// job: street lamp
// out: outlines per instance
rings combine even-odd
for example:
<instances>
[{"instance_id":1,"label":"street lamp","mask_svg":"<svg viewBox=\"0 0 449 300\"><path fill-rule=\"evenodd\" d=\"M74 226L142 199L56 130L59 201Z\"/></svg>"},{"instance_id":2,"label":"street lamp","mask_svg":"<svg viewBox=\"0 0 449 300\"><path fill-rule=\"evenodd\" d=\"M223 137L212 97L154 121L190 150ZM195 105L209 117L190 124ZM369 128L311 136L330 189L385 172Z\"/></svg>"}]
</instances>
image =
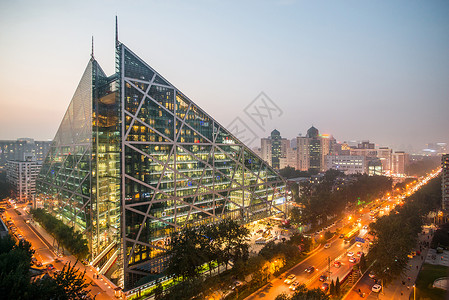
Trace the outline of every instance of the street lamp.
<instances>
[{"instance_id":1,"label":"street lamp","mask_svg":"<svg viewBox=\"0 0 449 300\"><path fill-rule=\"evenodd\" d=\"M413 299L415 300L416 298L416 286L414 283L413 287L414 291L412 292L414 292L414 296Z\"/></svg>"}]
</instances>

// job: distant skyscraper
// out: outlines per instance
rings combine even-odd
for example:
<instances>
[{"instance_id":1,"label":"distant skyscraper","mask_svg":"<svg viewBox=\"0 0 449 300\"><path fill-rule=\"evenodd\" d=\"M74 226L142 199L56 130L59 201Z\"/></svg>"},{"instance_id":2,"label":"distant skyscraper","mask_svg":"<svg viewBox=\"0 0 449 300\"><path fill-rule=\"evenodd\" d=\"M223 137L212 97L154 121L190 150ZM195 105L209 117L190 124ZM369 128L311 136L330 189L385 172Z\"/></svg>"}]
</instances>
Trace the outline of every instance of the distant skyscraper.
<instances>
[{"instance_id":1,"label":"distant skyscraper","mask_svg":"<svg viewBox=\"0 0 449 300\"><path fill-rule=\"evenodd\" d=\"M281 156L281 139L282 139L279 131L275 129L271 133L272 159L272 167L276 169L279 169L279 160Z\"/></svg>"},{"instance_id":2,"label":"distant skyscraper","mask_svg":"<svg viewBox=\"0 0 449 300\"><path fill-rule=\"evenodd\" d=\"M270 137L261 139L261 157L271 166L276 169L284 168L288 164L287 159L287 155L291 152L290 145L290 141L284 138L282 138L279 131L275 129L271 132ZM282 162L282 168L281 165L281 160Z\"/></svg>"},{"instance_id":3,"label":"distant skyscraper","mask_svg":"<svg viewBox=\"0 0 449 300\"><path fill-rule=\"evenodd\" d=\"M325 156L331 153L335 142L334 138L328 135L324 136L320 136L318 130L313 126L307 130L307 136L298 136L296 144L297 146L297 169L303 171L312 170L320 172L325 170Z\"/></svg>"},{"instance_id":4,"label":"distant skyscraper","mask_svg":"<svg viewBox=\"0 0 449 300\"><path fill-rule=\"evenodd\" d=\"M286 198L285 181L267 164L227 130L129 49L117 40L115 53L116 63L115 74L107 76L92 55L62 121L40 172L37 185L38 194L48 211L86 236L90 251L89 262L116 285L123 287L127 291L147 282L150 274L162 274L168 258L166 253L171 233L184 227L217 222L225 218L231 218L242 224L280 213L285 209Z\"/></svg>"},{"instance_id":5,"label":"distant skyscraper","mask_svg":"<svg viewBox=\"0 0 449 300\"><path fill-rule=\"evenodd\" d=\"M448 214L449 212L449 154L444 154L446 155L442 155L442 209L445 210L446 214Z\"/></svg>"}]
</instances>

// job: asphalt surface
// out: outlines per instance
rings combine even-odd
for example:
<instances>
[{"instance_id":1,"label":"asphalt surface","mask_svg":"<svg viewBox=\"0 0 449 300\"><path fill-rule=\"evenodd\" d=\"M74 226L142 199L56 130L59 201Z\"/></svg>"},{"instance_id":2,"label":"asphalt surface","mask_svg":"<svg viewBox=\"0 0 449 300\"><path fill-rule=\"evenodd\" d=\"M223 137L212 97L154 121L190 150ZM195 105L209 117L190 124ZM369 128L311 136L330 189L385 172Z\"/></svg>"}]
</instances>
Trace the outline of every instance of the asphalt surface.
<instances>
[{"instance_id":1,"label":"asphalt surface","mask_svg":"<svg viewBox=\"0 0 449 300\"><path fill-rule=\"evenodd\" d=\"M113 290L103 277L96 278L95 270L78 262L76 258L71 255L64 255L58 258L56 249L53 246L53 238L38 224L32 221L29 224L24 221L31 218L23 209L19 208L18 209L23 215L19 215L12 209L7 209L5 213L6 220L11 219L17 228L16 234L21 234L26 240L30 242L35 252L34 257L44 265L40 267L33 266L33 268L45 269L46 264L52 264L55 268L54 270L45 272L54 272L63 268L64 264L70 262L72 266L77 262L76 267L81 272L86 271L85 277L87 282L92 285L89 287L91 296L98 300L109 299L115 299Z\"/></svg>"}]
</instances>

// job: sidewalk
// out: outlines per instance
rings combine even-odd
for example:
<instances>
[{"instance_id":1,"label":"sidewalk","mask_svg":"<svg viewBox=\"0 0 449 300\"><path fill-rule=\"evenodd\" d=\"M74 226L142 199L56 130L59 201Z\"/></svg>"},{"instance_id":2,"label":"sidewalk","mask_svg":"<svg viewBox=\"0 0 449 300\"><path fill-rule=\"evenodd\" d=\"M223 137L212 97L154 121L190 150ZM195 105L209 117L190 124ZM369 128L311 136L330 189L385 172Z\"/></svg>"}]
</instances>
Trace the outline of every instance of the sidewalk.
<instances>
[{"instance_id":1,"label":"sidewalk","mask_svg":"<svg viewBox=\"0 0 449 300\"><path fill-rule=\"evenodd\" d=\"M103 299L116 299L114 292L115 287L107 278L102 275L97 280L97 272L94 268L90 266L86 266L80 261L77 262L77 258L72 255L66 251L64 251L64 255L58 259L64 264L70 262L72 266L76 263L76 268L79 268L79 271L82 272L86 271L85 276L87 282L91 282L92 286L91 288L91 293L92 297L96 296L96 299L102 300ZM44 242L53 253L57 253L56 249L52 246L54 238L41 227L38 223L33 220L33 221L27 224ZM57 259L56 254L54 259ZM31 218L31 215L28 216Z\"/></svg>"},{"instance_id":2,"label":"sidewalk","mask_svg":"<svg viewBox=\"0 0 449 300\"><path fill-rule=\"evenodd\" d=\"M409 260L407 269L404 275L399 278L395 280L387 286L379 296L379 299L399 299L408 300L411 293L413 293L414 285L422 265L426 259L429 248L423 246L422 248L421 255L418 255L413 258ZM427 229L425 234L419 234L418 242L431 242L432 236ZM419 250L420 248L419 243L415 249Z\"/></svg>"}]
</instances>

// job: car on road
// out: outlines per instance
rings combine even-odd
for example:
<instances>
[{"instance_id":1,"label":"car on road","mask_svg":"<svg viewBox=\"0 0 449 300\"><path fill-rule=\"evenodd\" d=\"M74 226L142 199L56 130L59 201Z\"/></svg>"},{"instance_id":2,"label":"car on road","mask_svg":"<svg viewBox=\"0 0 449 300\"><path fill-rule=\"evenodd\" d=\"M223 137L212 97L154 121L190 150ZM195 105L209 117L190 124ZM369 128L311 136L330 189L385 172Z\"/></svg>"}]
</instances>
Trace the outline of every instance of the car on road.
<instances>
[{"instance_id":1,"label":"car on road","mask_svg":"<svg viewBox=\"0 0 449 300\"><path fill-rule=\"evenodd\" d=\"M47 270L49 270L50 271L55 269L53 265L51 264L47 264L49 265L46 265Z\"/></svg>"},{"instance_id":2,"label":"car on road","mask_svg":"<svg viewBox=\"0 0 449 300\"><path fill-rule=\"evenodd\" d=\"M363 253L364 252L358 251L356 254L356 256L361 257Z\"/></svg>"},{"instance_id":3,"label":"car on road","mask_svg":"<svg viewBox=\"0 0 449 300\"><path fill-rule=\"evenodd\" d=\"M354 263L358 262L357 261L357 258L353 257L350 257L349 260L349 262Z\"/></svg>"},{"instance_id":4,"label":"car on road","mask_svg":"<svg viewBox=\"0 0 449 300\"><path fill-rule=\"evenodd\" d=\"M370 271L369 276L371 278L375 278L375 273L372 271Z\"/></svg>"},{"instance_id":5,"label":"car on road","mask_svg":"<svg viewBox=\"0 0 449 300\"><path fill-rule=\"evenodd\" d=\"M326 243L324 246L325 249L331 248L329 247L331 246L330 243Z\"/></svg>"},{"instance_id":6,"label":"car on road","mask_svg":"<svg viewBox=\"0 0 449 300\"><path fill-rule=\"evenodd\" d=\"M322 289L325 293L329 288L329 284L325 282L325 284L324 282L321 286L321 291Z\"/></svg>"},{"instance_id":7,"label":"car on road","mask_svg":"<svg viewBox=\"0 0 449 300\"><path fill-rule=\"evenodd\" d=\"M296 278L297 277L293 274L290 274L284 281L284 283L289 284L291 284Z\"/></svg>"},{"instance_id":8,"label":"car on road","mask_svg":"<svg viewBox=\"0 0 449 300\"><path fill-rule=\"evenodd\" d=\"M296 290L296 289L299 285L300 284L299 281L296 281L292 282L292 283L289 288L290 289L294 291Z\"/></svg>"},{"instance_id":9,"label":"car on road","mask_svg":"<svg viewBox=\"0 0 449 300\"><path fill-rule=\"evenodd\" d=\"M361 243L357 243L356 246L358 247L362 247L362 244Z\"/></svg>"},{"instance_id":10,"label":"car on road","mask_svg":"<svg viewBox=\"0 0 449 300\"><path fill-rule=\"evenodd\" d=\"M341 267L341 262L339 261L335 261L334 263L334 267L338 268Z\"/></svg>"},{"instance_id":11,"label":"car on road","mask_svg":"<svg viewBox=\"0 0 449 300\"><path fill-rule=\"evenodd\" d=\"M239 287L243 285L244 284L240 281L234 281L232 285L230 286L232 290L234 290Z\"/></svg>"},{"instance_id":12,"label":"car on road","mask_svg":"<svg viewBox=\"0 0 449 300\"><path fill-rule=\"evenodd\" d=\"M381 288L382 288L381 285L377 284L374 284L372 287L372 291L377 293L380 292Z\"/></svg>"},{"instance_id":13,"label":"car on road","mask_svg":"<svg viewBox=\"0 0 449 300\"><path fill-rule=\"evenodd\" d=\"M324 275L324 274L320 276L319 279L319 280L323 282L327 280L328 279L327 275Z\"/></svg>"},{"instance_id":14,"label":"car on road","mask_svg":"<svg viewBox=\"0 0 449 300\"><path fill-rule=\"evenodd\" d=\"M347 254L348 257L350 257L354 256L354 253L351 251L350 250Z\"/></svg>"},{"instance_id":15,"label":"car on road","mask_svg":"<svg viewBox=\"0 0 449 300\"><path fill-rule=\"evenodd\" d=\"M309 274L314 272L315 271L315 267L311 266L309 266L309 267L305 269L305 272L309 273Z\"/></svg>"},{"instance_id":16,"label":"car on road","mask_svg":"<svg viewBox=\"0 0 449 300\"><path fill-rule=\"evenodd\" d=\"M339 238L342 239L344 238L344 234L340 234Z\"/></svg>"}]
</instances>

